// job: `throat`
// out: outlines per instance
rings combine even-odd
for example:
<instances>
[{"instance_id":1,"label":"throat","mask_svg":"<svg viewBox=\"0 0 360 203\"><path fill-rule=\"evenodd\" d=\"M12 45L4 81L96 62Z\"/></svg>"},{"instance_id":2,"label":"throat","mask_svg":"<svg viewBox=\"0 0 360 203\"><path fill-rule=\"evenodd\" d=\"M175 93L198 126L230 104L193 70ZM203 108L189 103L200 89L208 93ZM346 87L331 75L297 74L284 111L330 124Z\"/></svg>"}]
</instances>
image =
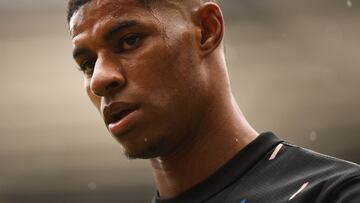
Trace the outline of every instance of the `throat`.
<instances>
[{"instance_id":1,"label":"throat","mask_svg":"<svg viewBox=\"0 0 360 203\"><path fill-rule=\"evenodd\" d=\"M226 142L218 140L210 141L211 140L208 136L208 142L199 142L190 149L185 151L177 156L173 156L170 158L165 158L159 157L150 160L153 171L154 178L161 198L172 198L190 189L196 185L204 181L211 176L224 165L252 140L248 139L245 141L241 137L232 139L231 142ZM217 135L216 138L224 138L221 136ZM220 145L217 143L223 143Z\"/></svg>"}]
</instances>

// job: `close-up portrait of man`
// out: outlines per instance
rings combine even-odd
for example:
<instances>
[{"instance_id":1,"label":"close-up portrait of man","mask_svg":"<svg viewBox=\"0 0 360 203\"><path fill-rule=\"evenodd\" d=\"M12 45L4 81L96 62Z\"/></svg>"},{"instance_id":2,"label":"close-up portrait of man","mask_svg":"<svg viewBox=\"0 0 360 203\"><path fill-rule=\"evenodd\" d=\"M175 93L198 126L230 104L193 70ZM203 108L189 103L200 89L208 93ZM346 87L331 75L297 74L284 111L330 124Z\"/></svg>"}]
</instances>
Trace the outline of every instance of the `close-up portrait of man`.
<instances>
[{"instance_id":1,"label":"close-up portrait of man","mask_svg":"<svg viewBox=\"0 0 360 203\"><path fill-rule=\"evenodd\" d=\"M320 154L286 143L271 132L259 133L250 126L234 99L231 91L224 52L224 19L220 7L213 1L189 0L70 0L69 5L69 25L74 48L73 55L84 75L86 92L95 106L100 112L109 131L122 146L126 155L131 159L149 159L158 191L153 200L154 203L239 202L360 202L360 169L358 165Z\"/></svg>"},{"instance_id":2,"label":"close-up portrait of man","mask_svg":"<svg viewBox=\"0 0 360 203\"><path fill-rule=\"evenodd\" d=\"M360 2L353 0L303 0L299 1L273 0L73 0L58 1L37 0L0 1L1 79L0 166L0 203L288 203L360 203L360 95L357 90L360 85Z\"/></svg>"}]
</instances>

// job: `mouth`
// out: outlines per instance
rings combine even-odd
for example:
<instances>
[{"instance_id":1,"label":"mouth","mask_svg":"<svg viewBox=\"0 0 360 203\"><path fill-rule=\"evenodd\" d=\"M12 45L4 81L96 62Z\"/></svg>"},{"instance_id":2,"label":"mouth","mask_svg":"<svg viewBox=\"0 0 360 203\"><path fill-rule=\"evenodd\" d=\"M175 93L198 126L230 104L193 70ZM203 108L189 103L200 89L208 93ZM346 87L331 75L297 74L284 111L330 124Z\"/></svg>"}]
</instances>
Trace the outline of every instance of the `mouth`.
<instances>
[{"instance_id":1,"label":"mouth","mask_svg":"<svg viewBox=\"0 0 360 203\"><path fill-rule=\"evenodd\" d=\"M138 114L140 106L126 103L118 102L105 107L103 110L103 114L105 123L107 126L109 131L114 135L118 135L123 133L129 129L130 125L132 125Z\"/></svg>"},{"instance_id":2,"label":"mouth","mask_svg":"<svg viewBox=\"0 0 360 203\"><path fill-rule=\"evenodd\" d=\"M131 113L137 109L127 109L129 110L124 110L118 113L116 113L112 115L107 123L107 125L113 124L119 122L124 118Z\"/></svg>"}]
</instances>

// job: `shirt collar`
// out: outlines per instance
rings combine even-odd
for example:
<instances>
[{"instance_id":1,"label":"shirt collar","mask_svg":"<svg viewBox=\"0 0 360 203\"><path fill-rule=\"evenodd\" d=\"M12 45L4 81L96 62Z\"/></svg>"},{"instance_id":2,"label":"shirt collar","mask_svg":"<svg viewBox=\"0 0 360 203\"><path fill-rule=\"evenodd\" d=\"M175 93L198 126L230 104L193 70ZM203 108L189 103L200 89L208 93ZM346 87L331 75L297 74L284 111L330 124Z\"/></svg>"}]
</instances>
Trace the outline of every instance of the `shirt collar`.
<instances>
[{"instance_id":1,"label":"shirt collar","mask_svg":"<svg viewBox=\"0 0 360 203\"><path fill-rule=\"evenodd\" d=\"M214 195L218 193L225 188L233 183L245 174L266 154L277 145L283 141L271 132L266 132L261 134L254 140L244 148L236 155L229 161L212 175L205 180L186 191L175 197L166 199L161 199L158 192L156 194L153 200L153 203L179 203L198 202L202 202L210 198Z\"/></svg>"}]
</instances>

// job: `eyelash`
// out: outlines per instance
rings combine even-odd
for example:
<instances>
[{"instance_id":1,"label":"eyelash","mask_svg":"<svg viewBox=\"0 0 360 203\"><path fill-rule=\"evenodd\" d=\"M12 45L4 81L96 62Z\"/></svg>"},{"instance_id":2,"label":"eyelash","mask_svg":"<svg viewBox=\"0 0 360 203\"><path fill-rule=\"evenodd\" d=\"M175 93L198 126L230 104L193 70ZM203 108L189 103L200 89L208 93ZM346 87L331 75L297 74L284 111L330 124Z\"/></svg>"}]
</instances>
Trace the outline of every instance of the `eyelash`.
<instances>
[{"instance_id":1,"label":"eyelash","mask_svg":"<svg viewBox=\"0 0 360 203\"><path fill-rule=\"evenodd\" d=\"M79 68L79 70L85 73L86 74L91 74L95 66L96 60L87 60L82 63L81 64ZM88 69L90 69L91 73L87 73ZM88 68L88 65L90 65L90 68Z\"/></svg>"}]
</instances>

